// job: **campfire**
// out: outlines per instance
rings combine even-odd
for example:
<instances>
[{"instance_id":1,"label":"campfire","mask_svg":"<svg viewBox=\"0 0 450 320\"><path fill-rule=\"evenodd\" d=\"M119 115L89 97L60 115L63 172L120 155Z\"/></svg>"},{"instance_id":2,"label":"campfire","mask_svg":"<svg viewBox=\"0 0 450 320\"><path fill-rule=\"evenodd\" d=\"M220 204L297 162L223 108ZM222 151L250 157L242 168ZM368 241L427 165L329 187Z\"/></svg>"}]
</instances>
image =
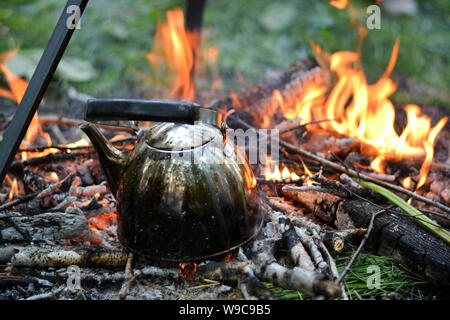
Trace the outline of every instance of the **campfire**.
<instances>
[{"instance_id":1,"label":"campfire","mask_svg":"<svg viewBox=\"0 0 450 320\"><path fill-rule=\"evenodd\" d=\"M348 298L344 283L352 261L340 275L333 257L352 244L359 245L355 258L362 249L393 258L432 283L449 284L450 261L449 240L450 186L448 182L448 117L440 114L427 115L427 109L414 104L399 106L390 98L398 86L391 76L401 45L400 38L395 42L388 65L376 83L369 84L362 67L360 50L330 53L311 40L315 57L301 60L253 85L243 86L239 92L225 89L216 69L219 50L205 43L205 31L187 29L182 9L173 9L158 23L153 46L146 56L150 66L148 78L152 86L160 89L151 97L142 98L179 99L199 103L223 114L228 128L256 131L259 139L280 145L279 162L270 154L251 166L256 177L263 215L262 228L254 238L223 256L203 261L154 262L128 251L118 239L117 230L120 220L117 202L95 149L88 139L62 133L61 127L77 127L84 121L35 114L0 189L0 275L0 298L59 299L76 297L81 287L67 288L74 266L82 270L80 283L91 299L158 299L168 295L174 299L187 297L195 291L201 298L210 299L239 293L240 297L269 299L273 297L265 282L286 289L298 290L314 298ZM138 128L110 122L97 124L112 145L119 150L134 150L142 133L155 123L141 122ZM29 83L13 73L5 64L18 53L18 49L0 55L0 69L8 87L0 89L0 96L20 104ZM348 1L330 1L337 9L345 9ZM247 145L242 152L248 154L254 146ZM364 31L360 31L360 42L364 40ZM6 130L9 119L0 128ZM178 290L169 289L174 282Z\"/></svg>"}]
</instances>

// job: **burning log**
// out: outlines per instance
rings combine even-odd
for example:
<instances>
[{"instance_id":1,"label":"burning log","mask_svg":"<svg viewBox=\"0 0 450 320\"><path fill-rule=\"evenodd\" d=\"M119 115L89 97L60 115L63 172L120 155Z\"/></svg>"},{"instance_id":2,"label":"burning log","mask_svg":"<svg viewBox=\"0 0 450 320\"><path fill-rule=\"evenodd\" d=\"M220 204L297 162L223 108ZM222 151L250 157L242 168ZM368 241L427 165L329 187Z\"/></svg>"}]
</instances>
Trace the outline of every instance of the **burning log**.
<instances>
[{"instance_id":1,"label":"burning log","mask_svg":"<svg viewBox=\"0 0 450 320\"><path fill-rule=\"evenodd\" d=\"M328 76L326 72L318 66L317 62L313 59L303 59L283 70L270 76L262 82L253 86L249 89L241 92L237 95L233 94L230 98L223 100L213 102L210 107L214 109L226 108L230 107L234 108L239 112L239 116L245 117L249 124L271 122L270 117L275 112L270 110L273 103L273 93L275 89L284 97L290 97L290 101L286 101L286 104L293 102L297 99L301 98L306 92L307 88L307 84L322 84L327 81ZM230 127L235 128L242 128L241 124L236 121L236 117L230 116L227 122ZM247 106L252 106L252 110L259 110L258 114L253 115L250 110L246 110Z\"/></svg>"}]
</instances>

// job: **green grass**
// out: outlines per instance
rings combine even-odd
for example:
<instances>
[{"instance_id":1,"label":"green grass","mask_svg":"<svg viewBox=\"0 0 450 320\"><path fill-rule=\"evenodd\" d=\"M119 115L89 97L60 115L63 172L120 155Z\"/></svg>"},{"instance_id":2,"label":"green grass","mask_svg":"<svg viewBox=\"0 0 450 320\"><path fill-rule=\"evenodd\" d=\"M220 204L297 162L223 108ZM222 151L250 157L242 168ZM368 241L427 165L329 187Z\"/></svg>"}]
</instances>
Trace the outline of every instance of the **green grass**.
<instances>
[{"instance_id":1,"label":"green grass","mask_svg":"<svg viewBox=\"0 0 450 320\"><path fill-rule=\"evenodd\" d=\"M398 264L391 258L361 253L357 258L351 269L345 278L346 292L350 300L369 299L427 299L431 299L435 294L434 288L427 284L427 282ZM267 284L276 299L283 299L308 300L312 298L295 290L286 290ZM339 272L341 273L350 260L354 252L354 248L349 248L334 258ZM380 287L370 289L367 285L368 277L372 276L374 272L368 272L368 266L378 266L380 270Z\"/></svg>"}]
</instances>

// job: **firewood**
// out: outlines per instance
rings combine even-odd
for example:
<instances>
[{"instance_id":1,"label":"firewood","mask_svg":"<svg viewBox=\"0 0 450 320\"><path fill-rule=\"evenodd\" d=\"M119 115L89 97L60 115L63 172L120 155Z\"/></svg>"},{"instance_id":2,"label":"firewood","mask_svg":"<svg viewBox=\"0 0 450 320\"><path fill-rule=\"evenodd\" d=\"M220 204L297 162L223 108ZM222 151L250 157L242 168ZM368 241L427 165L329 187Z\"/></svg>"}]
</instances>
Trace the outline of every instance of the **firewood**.
<instances>
[{"instance_id":1,"label":"firewood","mask_svg":"<svg viewBox=\"0 0 450 320\"><path fill-rule=\"evenodd\" d=\"M32 170L26 167L23 171L23 181L28 187L31 191L36 192L45 189L46 184L44 178L40 175L36 173Z\"/></svg>"},{"instance_id":2,"label":"firewood","mask_svg":"<svg viewBox=\"0 0 450 320\"><path fill-rule=\"evenodd\" d=\"M295 227L295 230L300 239L304 245L308 248L311 255L313 259L315 264L321 273L326 273L329 266L328 265L324 260L324 259L317 245L310 236L307 235L307 233L306 229L302 228Z\"/></svg>"},{"instance_id":3,"label":"firewood","mask_svg":"<svg viewBox=\"0 0 450 320\"><path fill-rule=\"evenodd\" d=\"M272 95L274 90L278 90L285 99L286 97L285 106L291 106L306 93L305 84L322 84L328 80L328 73L318 66L317 62L313 59L309 58L296 62L280 72L272 74L262 82L255 85L240 92L234 99L229 98L211 103L209 107L214 109L229 108L234 108L239 112L240 116L246 115L250 124L262 123L262 118L254 119L246 110L250 105L252 109L260 111L254 116L259 117L268 112L272 105ZM236 122L234 117L230 116L227 121L228 125L233 128L240 128L241 126Z\"/></svg>"},{"instance_id":4,"label":"firewood","mask_svg":"<svg viewBox=\"0 0 450 320\"><path fill-rule=\"evenodd\" d=\"M211 261L199 264L197 271L197 277L220 281L230 281L240 283L240 288L245 298L248 299L252 296L259 299L272 299L272 295L265 285L256 277L248 259L245 261L217 262Z\"/></svg>"},{"instance_id":5,"label":"firewood","mask_svg":"<svg viewBox=\"0 0 450 320\"><path fill-rule=\"evenodd\" d=\"M290 228L283 233L283 239L285 243L285 246L289 249L291 258L295 265L304 269L312 271L315 269L314 265L304 246L301 241L299 236L294 228Z\"/></svg>"},{"instance_id":6,"label":"firewood","mask_svg":"<svg viewBox=\"0 0 450 320\"><path fill-rule=\"evenodd\" d=\"M342 293L340 287L336 285L331 281L327 280L324 275L316 271L312 271L297 267L290 269L277 263L273 256L271 248L267 248L267 243L261 243L256 245L259 249L253 261L255 273L259 278L272 283L276 286L287 289L299 290L313 297L322 296L322 295L327 298L333 298L340 297Z\"/></svg>"},{"instance_id":7,"label":"firewood","mask_svg":"<svg viewBox=\"0 0 450 320\"><path fill-rule=\"evenodd\" d=\"M117 283L123 282L126 278L124 271L113 271L116 269L124 266L119 266L119 262L116 267L112 268L108 265L88 267L83 267L83 271L80 275L80 282L84 284L89 284L98 287L102 286L106 284ZM56 270L51 270L47 268L26 267L14 266L14 265L6 270L12 275L31 276L47 280L54 283L59 282L66 282L70 275L67 271L67 268L59 268ZM141 266L133 270L133 275L136 279L149 278L165 278L173 280L183 280L183 275L175 269L163 268L152 266Z\"/></svg>"},{"instance_id":8,"label":"firewood","mask_svg":"<svg viewBox=\"0 0 450 320\"><path fill-rule=\"evenodd\" d=\"M327 266L316 246L313 242L312 238L306 235L306 229L302 228L302 229L294 227L290 220L281 213L279 212L274 212L271 216L271 220L279 227L283 239L288 240L286 244L290 245L291 256L298 266L310 270L316 270L312 261L313 259L320 272L324 272ZM309 254L306 252L305 247L308 248ZM309 253L311 257L310 259Z\"/></svg>"},{"instance_id":9,"label":"firewood","mask_svg":"<svg viewBox=\"0 0 450 320\"><path fill-rule=\"evenodd\" d=\"M124 274L125 280L123 283L119 293L118 298L120 300L124 300L128 294L129 291L131 287L136 279L136 276L133 276L132 269L132 265L134 257L134 253L129 253L127 259L126 266Z\"/></svg>"},{"instance_id":10,"label":"firewood","mask_svg":"<svg viewBox=\"0 0 450 320\"><path fill-rule=\"evenodd\" d=\"M39 294L34 295L27 298L25 299L28 300L40 300L55 299L56 296L62 291L68 287L64 284L49 292L47 292Z\"/></svg>"},{"instance_id":11,"label":"firewood","mask_svg":"<svg viewBox=\"0 0 450 320\"><path fill-rule=\"evenodd\" d=\"M324 192L312 191L301 192L293 191L287 188L283 188L282 191L283 195L295 201L299 202L303 206L312 212L317 213L318 211L329 212L334 212L333 208L337 205L339 198L333 195ZM326 213L323 214L326 215Z\"/></svg>"},{"instance_id":12,"label":"firewood","mask_svg":"<svg viewBox=\"0 0 450 320\"><path fill-rule=\"evenodd\" d=\"M95 156L97 152L89 150L84 152L61 153L49 154L45 156L39 157L31 158L27 160L16 160L12 162L7 171L17 171L22 169L28 166L33 166L42 164L47 163L63 161L72 160L79 158L86 157L91 158Z\"/></svg>"},{"instance_id":13,"label":"firewood","mask_svg":"<svg viewBox=\"0 0 450 320\"><path fill-rule=\"evenodd\" d=\"M83 120L66 118L62 117L46 116L40 116L39 118L39 122L43 125L53 124L60 125L70 126L74 127L78 127L84 122ZM129 127L116 126L110 125L101 124L97 124L98 127L101 128L113 131L118 131L127 132L133 134L134 132L133 128Z\"/></svg>"},{"instance_id":14,"label":"firewood","mask_svg":"<svg viewBox=\"0 0 450 320\"><path fill-rule=\"evenodd\" d=\"M320 249L330 267L331 280L335 282L338 282L339 274L336 264L330 253L329 253L327 248L322 241L320 242L319 243ZM341 288L342 296L343 300L348 300L348 297L344 286L341 282ZM339 251L337 250L335 249L335 251Z\"/></svg>"},{"instance_id":15,"label":"firewood","mask_svg":"<svg viewBox=\"0 0 450 320\"><path fill-rule=\"evenodd\" d=\"M259 279L272 282L276 286L287 289L299 290L313 297L322 296L326 298L333 298L340 297L342 293L340 287L327 279L326 274L322 273L328 267L327 264L316 256L317 265L322 272L307 270L303 268L297 267L290 269L278 263L275 257L275 243L279 241L282 237L282 233L288 230L290 221L284 218L282 214L274 212L270 214L271 218L271 222L266 224L266 226L260 233L256 239L248 245L244 251L245 255L250 257L252 262L252 268ZM303 245L308 242L306 233L298 236L300 237L305 236Z\"/></svg>"},{"instance_id":16,"label":"firewood","mask_svg":"<svg viewBox=\"0 0 450 320\"><path fill-rule=\"evenodd\" d=\"M128 253L121 251L109 251L98 249L79 248L71 249L70 248L64 249L49 248L30 246L22 249L16 253L14 255L11 259L11 265L14 267L29 267L46 268L50 267L57 268L62 268L74 265L82 267L97 267L113 269L125 266L128 257Z\"/></svg>"},{"instance_id":17,"label":"firewood","mask_svg":"<svg viewBox=\"0 0 450 320\"><path fill-rule=\"evenodd\" d=\"M74 175L70 174L63 179L55 183L50 185L43 190L39 192L20 198L0 206L0 212L4 210L6 210L21 203L31 200L38 200L43 198L55 192L61 187L64 182L70 179Z\"/></svg>"},{"instance_id":18,"label":"firewood","mask_svg":"<svg viewBox=\"0 0 450 320\"><path fill-rule=\"evenodd\" d=\"M70 190L69 193L70 196L81 197L90 197L94 196L98 194L100 196L105 194L109 191L105 184L100 184L102 185L96 185L84 187L77 187Z\"/></svg>"},{"instance_id":19,"label":"firewood","mask_svg":"<svg viewBox=\"0 0 450 320\"><path fill-rule=\"evenodd\" d=\"M5 214L0 214L0 227L1 241L9 243L16 243L33 241L38 242L54 241L68 239L82 241L90 241L97 244L100 240L99 237L90 227L84 215L69 214L64 212L49 212L32 216L23 216L17 213L9 213ZM24 231L31 237L27 240L23 235ZM9 221L12 221L15 225L12 226ZM23 232L18 231L19 228Z\"/></svg>"},{"instance_id":20,"label":"firewood","mask_svg":"<svg viewBox=\"0 0 450 320\"><path fill-rule=\"evenodd\" d=\"M260 185L268 185L287 184L302 184L304 180L303 178L297 179L287 179L273 180L269 180L258 178L257 179L257 183Z\"/></svg>"},{"instance_id":21,"label":"firewood","mask_svg":"<svg viewBox=\"0 0 450 320\"><path fill-rule=\"evenodd\" d=\"M440 194L441 198L443 199L444 203L449 204L450 204L450 187L447 187L447 188L441 191Z\"/></svg>"},{"instance_id":22,"label":"firewood","mask_svg":"<svg viewBox=\"0 0 450 320\"><path fill-rule=\"evenodd\" d=\"M307 228L309 230L313 230L319 233L324 227L320 225L311 219L306 217L303 213L302 209L298 208L291 204L287 202L284 198L276 197L265 197L265 200L273 210L283 212L286 217L290 219L295 226Z\"/></svg>"}]
</instances>

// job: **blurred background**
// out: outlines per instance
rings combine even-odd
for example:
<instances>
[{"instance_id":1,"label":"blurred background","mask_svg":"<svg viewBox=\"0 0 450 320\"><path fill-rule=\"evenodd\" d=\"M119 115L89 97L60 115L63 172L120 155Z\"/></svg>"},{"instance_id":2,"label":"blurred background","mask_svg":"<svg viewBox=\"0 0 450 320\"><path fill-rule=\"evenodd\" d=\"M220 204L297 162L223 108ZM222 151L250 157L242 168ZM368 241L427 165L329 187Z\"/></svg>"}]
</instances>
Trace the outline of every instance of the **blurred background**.
<instances>
[{"instance_id":1,"label":"blurred background","mask_svg":"<svg viewBox=\"0 0 450 320\"><path fill-rule=\"evenodd\" d=\"M240 83L236 78L237 71L247 83L256 83L272 72L279 70L300 59L312 55L310 38L328 52L355 49L356 30L349 22L349 12L332 7L328 0L308 1L289 0L277 1L249 0L216 0L207 2L204 16L203 31L203 42L218 49L215 70L222 78L221 88L239 89ZM155 84L149 80L150 68L146 55L152 48L158 19L164 20L166 11L176 7L185 8L185 0L96 0L90 2L82 19L81 29L75 32L54 80L46 95L48 105L63 101L68 88L73 88L77 92L91 96L131 96L141 89ZM396 38L400 36L400 47L398 59L392 77L400 86L392 100L402 103L431 104L450 107L449 88L450 79L449 56L450 2L446 0L424 1L397 1L407 3L399 9L387 6L392 0L381 2L381 29L370 30L363 44L362 53L363 66L369 81L375 81L385 70ZM18 54L7 62L7 67L20 76L29 79L46 44L65 3L60 0L2 0L0 10L0 52L10 51L19 46ZM375 1L353 0L353 5L358 19L362 22L368 17L365 9ZM0 87L6 87L6 82L2 78Z\"/></svg>"}]
</instances>

